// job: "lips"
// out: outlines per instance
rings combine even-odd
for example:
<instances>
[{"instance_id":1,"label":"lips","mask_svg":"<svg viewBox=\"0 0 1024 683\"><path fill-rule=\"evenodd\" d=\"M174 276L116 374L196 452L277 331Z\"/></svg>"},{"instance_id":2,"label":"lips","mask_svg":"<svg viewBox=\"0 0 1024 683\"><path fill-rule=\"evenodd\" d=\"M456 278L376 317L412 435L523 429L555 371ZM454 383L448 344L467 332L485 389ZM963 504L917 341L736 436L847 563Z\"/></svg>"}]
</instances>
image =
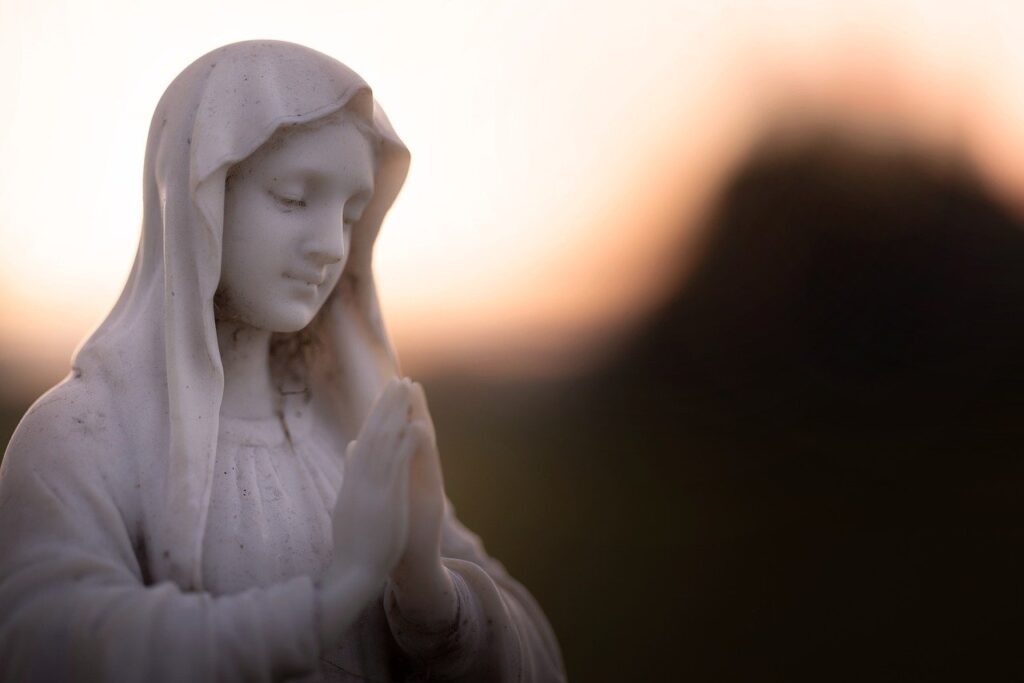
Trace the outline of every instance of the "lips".
<instances>
[{"instance_id":1,"label":"lips","mask_svg":"<svg viewBox=\"0 0 1024 683\"><path fill-rule=\"evenodd\" d=\"M285 277L302 282L309 285L318 286L322 285L326 279L321 273L303 272L285 272Z\"/></svg>"}]
</instances>

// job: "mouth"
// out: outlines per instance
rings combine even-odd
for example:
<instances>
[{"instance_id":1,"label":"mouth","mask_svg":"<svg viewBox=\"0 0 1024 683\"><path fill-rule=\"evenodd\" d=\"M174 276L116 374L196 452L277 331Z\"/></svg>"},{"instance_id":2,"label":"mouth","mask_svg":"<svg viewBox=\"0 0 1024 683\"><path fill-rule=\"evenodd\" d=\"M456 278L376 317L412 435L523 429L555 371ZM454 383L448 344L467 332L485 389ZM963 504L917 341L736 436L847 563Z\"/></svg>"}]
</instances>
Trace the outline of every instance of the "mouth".
<instances>
[{"instance_id":1,"label":"mouth","mask_svg":"<svg viewBox=\"0 0 1024 683\"><path fill-rule=\"evenodd\" d=\"M321 274L305 273L293 273L289 272L284 274L285 277L311 286L319 286L323 284L326 279Z\"/></svg>"}]
</instances>

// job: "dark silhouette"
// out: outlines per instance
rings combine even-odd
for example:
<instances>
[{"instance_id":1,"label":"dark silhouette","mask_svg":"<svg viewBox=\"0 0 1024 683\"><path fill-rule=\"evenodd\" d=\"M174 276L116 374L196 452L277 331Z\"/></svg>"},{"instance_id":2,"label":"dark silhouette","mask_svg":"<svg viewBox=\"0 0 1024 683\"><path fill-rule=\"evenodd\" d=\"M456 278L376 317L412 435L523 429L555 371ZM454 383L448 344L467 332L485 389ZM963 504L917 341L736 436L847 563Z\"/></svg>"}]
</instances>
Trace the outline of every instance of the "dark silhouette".
<instances>
[{"instance_id":1,"label":"dark silhouette","mask_svg":"<svg viewBox=\"0 0 1024 683\"><path fill-rule=\"evenodd\" d=\"M779 145L762 144L729 180L709 218L706 250L698 268L604 368L570 383L497 390L475 386L435 393L453 498L536 593L553 620L575 680L788 681L937 680L1024 676L1022 599L1024 491L1024 232L1019 221L984 189L965 165L909 148L864 146L855 139L827 131ZM528 506L504 499L504 491L537 490ZM518 396L513 401L475 402L473 396Z\"/></svg>"}]
</instances>

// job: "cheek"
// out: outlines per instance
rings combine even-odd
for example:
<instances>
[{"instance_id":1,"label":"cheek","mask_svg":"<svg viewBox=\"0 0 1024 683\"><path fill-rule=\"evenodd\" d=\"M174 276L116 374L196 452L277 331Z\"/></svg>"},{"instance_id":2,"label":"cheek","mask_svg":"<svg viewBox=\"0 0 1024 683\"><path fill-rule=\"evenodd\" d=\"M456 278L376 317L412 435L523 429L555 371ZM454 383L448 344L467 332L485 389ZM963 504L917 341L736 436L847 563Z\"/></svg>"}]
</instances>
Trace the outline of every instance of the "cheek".
<instances>
[{"instance_id":1,"label":"cheek","mask_svg":"<svg viewBox=\"0 0 1024 683\"><path fill-rule=\"evenodd\" d=\"M221 284L229 290L235 298L253 300L282 277L283 269L282 265L291 249L288 226L282 225L281 212L262 210L250 196L247 201L235 202L234 206L226 207L223 246Z\"/></svg>"}]
</instances>

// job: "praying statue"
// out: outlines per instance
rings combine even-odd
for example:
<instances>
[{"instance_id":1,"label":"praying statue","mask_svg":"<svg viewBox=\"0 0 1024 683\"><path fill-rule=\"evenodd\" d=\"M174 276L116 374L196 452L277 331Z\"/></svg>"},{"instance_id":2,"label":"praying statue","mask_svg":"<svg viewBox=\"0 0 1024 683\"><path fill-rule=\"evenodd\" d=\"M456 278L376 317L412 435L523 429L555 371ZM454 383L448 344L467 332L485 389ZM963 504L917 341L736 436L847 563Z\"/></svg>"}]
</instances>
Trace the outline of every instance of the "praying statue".
<instances>
[{"instance_id":1,"label":"praying statue","mask_svg":"<svg viewBox=\"0 0 1024 683\"><path fill-rule=\"evenodd\" d=\"M75 352L69 375L30 407L12 438L0 469L0 681L564 681L565 673L555 635L536 601L456 518L445 493L434 429L423 387L402 375L380 312L372 265L374 239L405 178L410 155L362 79L335 59L297 44L252 40L219 48L190 64L168 87L153 115L145 156L142 235L129 279L111 312Z\"/></svg>"}]
</instances>

